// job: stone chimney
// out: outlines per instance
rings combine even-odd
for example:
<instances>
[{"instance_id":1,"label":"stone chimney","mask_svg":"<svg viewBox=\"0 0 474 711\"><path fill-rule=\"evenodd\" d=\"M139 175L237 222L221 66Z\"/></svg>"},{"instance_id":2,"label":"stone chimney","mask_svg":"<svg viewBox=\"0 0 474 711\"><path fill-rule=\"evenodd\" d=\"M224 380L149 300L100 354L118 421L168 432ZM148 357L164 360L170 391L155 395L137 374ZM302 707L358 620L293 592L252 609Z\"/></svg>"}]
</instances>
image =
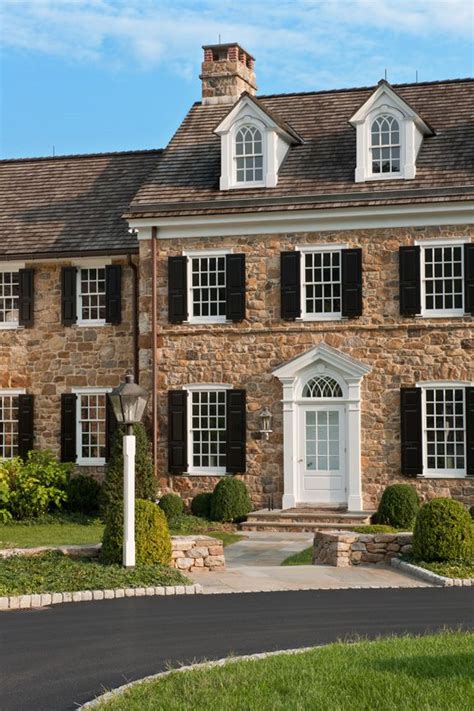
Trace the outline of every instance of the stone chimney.
<instances>
[{"instance_id":1,"label":"stone chimney","mask_svg":"<svg viewBox=\"0 0 474 711\"><path fill-rule=\"evenodd\" d=\"M236 102L242 93L246 91L250 94L255 95L257 89L254 68L255 61L253 57L236 43L203 46L204 56L200 78L202 82L202 105L221 104L232 104Z\"/></svg>"}]
</instances>

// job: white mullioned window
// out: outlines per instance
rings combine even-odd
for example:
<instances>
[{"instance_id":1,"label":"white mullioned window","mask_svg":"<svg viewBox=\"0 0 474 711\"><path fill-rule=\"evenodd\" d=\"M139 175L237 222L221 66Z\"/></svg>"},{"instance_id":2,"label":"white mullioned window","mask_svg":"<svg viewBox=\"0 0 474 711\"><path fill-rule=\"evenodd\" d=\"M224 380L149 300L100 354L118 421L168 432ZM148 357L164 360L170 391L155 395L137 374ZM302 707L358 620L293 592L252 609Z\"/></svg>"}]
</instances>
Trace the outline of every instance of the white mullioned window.
<instances>
[{"instance_id":1,"label":"white mullioned window","mask_svg":"<svg viewBox=\"0 0 474 711\"><path fill-rule=\"evenodd\" d=\"M105 266L92 266L90 267L81 267L77 268L78 323L100 325L106 323L106 296L105 273Z\"/></svg>"},{"instance_id":2,"label":"white mullioned window","mask_svg":"<svg viewBox=\"0 0 474 711\"><path fill-rule=\"evenodd\" d=\"M19 324L19 269L4 266L6 268L0 267L0 329L16 328Z\"/></svg>"},{"instance_id":3,"label":"white mullioned window","mask_svg":"<svg viewBox=\"0 0 474 711\"><path fill-rule=\"evenodd\" d=\"M244 125L236 132L235 141L235 161L236 181L238 184L243 183L261 183L263 180L263 142L261 130L255 126L251 125Z\"/></svg>"},{"instance_id":4,"label":"white mullioned window","mask_svg":"<svg viewBox=\"0 0 474 711\"><path fill-rule=\"evenodd\" d=\"M335 319L341 318L342 304L342 297L341 252L344 247L338 246L331 247L305 248L299 248L302 253L301 262L301 284L302 292L301 299L303 319L312 320Z\"/></svg>"},{"instance_id":5,"label":"white mullioned window","mask_svg":"<svg viewBox=\"0 0 474 711\"><path fill-rule=\"evenodd\" d=\"M76 409L76 428L77 464L82 465L102 465L106 463L106 400L109 389L100 390L96 388L75 390L77 396Z\"/></svg>"},{"instance_id":6,"label":"white mullioned window","mask_svg":"<svg viewBox=\"0 0 474 711\"><path fill-rule=\"evenodd\" d=\"M226 256L229 252L228 250L202 251L194 252L184 252L188 259L187 265L188 273L188 321L198 323L222 323L226 321Z\"/></svg>"},{"instance_id":7,"label":"white mullioned window","mask_svg":"<svg viewBox=\"0 0 474 711\"><path fill-rule=\"evenodd\" d=\"M387 114L383 114L375 119L372 123L371 128L371 157L372 173L376 175L381 174L400 173L400 152L401 148L400 139L400 131L399 122L394 117Z\"/></svg>"},{"instance_id":8,"label":"white mullioned window","mask_svg":"<svg viewBox=\"0 0 474 711\"><path fill-rule=\"evenodd\" d=\"M439 242L425 243L419 242L421 249L421 279L422 315L462 315L464 311L464 281L463 246L464 242L453 241L443 243Z\"/></svg>"},{"instance_id":9,"label":"white mullioned window","mask_svg":"<svg viewBox=\"0 0 474 711\"><path fill-rule=\"evenodd\" d=\"M218 385L202 385L188 388L190 400L188 410L188 421L190 473L219 474L226 474L226 402L228 386Z\"/></svg>"},{"instance_id":10,"label":"white mullioned window","mask_svg":"<svg viewBox=\"0 0 474 711\"><path fill-rule=\"evenodd\" d=\"M14 390L10 391L0 391L0 459L9 459L19 455L18 428L19 400L18 396L25 392Z\"/></svg>"},{"instance_id":11,"label":"white mullioned window","mask_svg":"<svg viewBox=\"0 0 474 711\"><path fill-rule=\"evenodd\" d=\"M426 475L445 477L464 476L466 472L466 427L465 404L465 386L458 384L438 384L434 383L423 385L422 397L423 417L423 470Z\"/></svg>"}]
</instances>

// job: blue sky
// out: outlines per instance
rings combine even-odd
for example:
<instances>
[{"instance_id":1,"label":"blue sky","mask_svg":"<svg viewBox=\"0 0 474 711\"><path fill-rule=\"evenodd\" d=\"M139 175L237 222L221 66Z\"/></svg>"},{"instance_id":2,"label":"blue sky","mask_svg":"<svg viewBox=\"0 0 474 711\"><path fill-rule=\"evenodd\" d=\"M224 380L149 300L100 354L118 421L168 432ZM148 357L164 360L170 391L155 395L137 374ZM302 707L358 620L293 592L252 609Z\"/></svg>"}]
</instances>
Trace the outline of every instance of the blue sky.
<instances>
[{"instance_id":1,"label":"blue sky","mask_svg":"<svg viewBox=\"0 0 474 711\"><path fill-rule=\"evenodd\" d=\"M259 93L272 93L373 85L387 72L391 83L414 81L417 69L420 81L473 76L473 0L276 0L227 2L223 0L49 0L4 0L0 3L1 25L1 97L0 157L50 156L54 147L57 154L164 147L192 102L200 98L199 73L203 44L217 42L220 34L223 42L237 41L255 56Z\"/></svg>"}]
</instances>

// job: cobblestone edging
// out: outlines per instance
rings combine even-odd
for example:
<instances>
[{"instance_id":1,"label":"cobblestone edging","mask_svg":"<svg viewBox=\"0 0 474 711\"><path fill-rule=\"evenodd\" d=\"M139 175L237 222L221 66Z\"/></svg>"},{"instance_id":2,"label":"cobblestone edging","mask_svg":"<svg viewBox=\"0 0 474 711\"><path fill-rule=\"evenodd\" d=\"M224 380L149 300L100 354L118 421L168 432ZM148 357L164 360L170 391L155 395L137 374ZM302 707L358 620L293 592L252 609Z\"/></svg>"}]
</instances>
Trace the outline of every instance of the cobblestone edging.
<instances>
[{"instance_id":1,"label":"cobblestone edging","mask_svg":"<svg viewBox=\"0 0 474 711\"><path fill-rule=\"evenodd\" d=\"M317 531L314 536L313 551L313 563L344 567L362 564L386 564L403 554L411 553L412 547L412 532L362 534L344 530L333 530L331 531Z\"/></svg>"},{"instance_id":2,"label":"cobblestone edging","mask_svg":"<svg viewBox=\"0 0 474 711\"><path fill-rule=\"evenodd\" d=\"M201 594L203 590L200 584L186 585L107 589L99 590L88 590L68 592L43 593L0 597L0 611L36 608L58 604L126 598L148 596L192 595Z\"/></svg>"},{"instance_id":3,"label":"cobblestone edging","mask_svg":"<svg viewBox=\"0 0 474 711\"><path fill-rule=\"evenodd\" d=\"M444 587L458 586L461 587L474 587L474 578L453 578L442 576L424 568L422 568L411 563L394 558L391 562L392 567L396 568L411 574L416 577L432 584Z\"/></svg>"}]
</instances>

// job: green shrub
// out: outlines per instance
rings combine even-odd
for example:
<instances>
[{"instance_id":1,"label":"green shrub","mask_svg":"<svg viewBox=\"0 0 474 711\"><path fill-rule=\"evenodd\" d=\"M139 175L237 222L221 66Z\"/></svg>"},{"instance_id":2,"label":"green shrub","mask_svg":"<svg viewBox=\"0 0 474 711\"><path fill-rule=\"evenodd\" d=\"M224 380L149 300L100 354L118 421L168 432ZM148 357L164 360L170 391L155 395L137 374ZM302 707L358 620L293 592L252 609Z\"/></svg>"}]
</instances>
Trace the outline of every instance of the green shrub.
<instances>
[{"instance_id":1,"label":"green shrub","mask_svg":"<svg viewBox=\"0 0 474 711\"><path fill-rule=\"evenodd\" d=\"M0 479L2 492L0 502L0 508L8 513L2 518L11 517L16 519L35 518L41 516L52 510L60 508L66 499L66 484L72 468L71 464L58 463L50 450L31 450L25 462L19 457L13 459L0 461Z\"/></svg>"},{"instance_id":2,"label":"green shrub","mask_svg":"<svg viewBox=\"0 0 474 711\"><path fill-rule=\"evenodd\" d=\"M11 514L7 507L9 503L10 492L8 483L6 473L0 469L0 524L4 524L10 522L12 518Z\"/></svg>"},{"instance_id":3,"label":"green shrub","mask_svg":"<svg viewBox=\"0 0 474 711\"><path fill-rule=\"evenodd\" d=\"M135 475L135 494L137 499L156 501L156 480L153 473L153 463L150 446L145 427L141 424L135 424L133 428L136 440ZM112 439L111 448L111 454L102 489L102 509L106 512L107 508L115 504L121 504L123 500L123 443L124 427L118 427Z\"/></svg>"},{"instance_id":4,"label":"green shrub","mask_svg":"<svg viewBox=\"0 0 474 711\"><path fill-rule=\"evenodd\" d=\"M413 555L420 560L427 561L472 560L474 556L474 524L467 510L457 501L447 498L436 498L423 505L417 516L413 536Z\"/></svg>"},{"instance_id":5,"label":"green shrub","mask_svg":"<svg viewBox=\"0 0 474 711\"><path fill-rule=\"evenodd\" d=\"M418 495L414 487L407 484L395 484L390 486L386 487L382 495L376 517L376 523L381 524L390 525L399 529L412 529L420 506Z\"/></svg>"},{"instance_id":6,"label":"green shrub","mask_svg":"<svg viewBox=\"0 0 474 711\"><path fill-rule=\"evenodd\" d=\"M135 526L136 564L158 564L169 565L171 558L171 541L166 518L163 512L156 504L146 500L136 499L135 506ZM115 504L108 509L102 543L101 560L106 563L115 564L122 562L123 540L123 505Z\"/></svg>"},{"instance_id":7,"label":"green shrub","mask_svg":"<svg viewBox=\"0 0 474 711\"><path fill-rule=\"evenodd\" d=\"M474 520L474 505L470 507L469 512L472 519Z\"/></svg>"},{"instance_id":8,"label":"green shrub","mask_svg":"<svg viewBox=\"0 0 474 711\"><path fill-rule=\"evenodd\" d=\"M184 511L184 503L179 494L169 493L161 497L158 503L159 506L163 511L168 521L172 520L171 519L179 517Z\"/></svg>"},{"instance_id":9,"label":"green shrub","mask_svg":"<svg viewBox=\"0 0 474 711\"><path fill-rule=\"evenodd\" d=\"M230 477L225 477L218 482L212 495L211 504L211 518L216 521L226 522L230 522L242 519L252 510L252 504L245 484L240 480Z\"/></svg>"},{"instance_id":10,"label":"green shrub","mask_svg":"<svg viewBox=\"0 0 474 711\"><path fill-rule=\"evenodd\" d=\"M198 517L205 518L210 518L211 510L212 492L198 493L192 500L191 505L191 510L193 515Z\"/></svg>"},{"instance_id":11,"label":"green shrub","mask_svg":"<svg viewBox=\"0 0 474 711\"><path fill-rule=\"evenodd\" d=\"M81 474L81 475L71 477L68 482L66 490L67 496L67 500L66 507L68 511L82 513L88 515L95 515L99 512L101 492L102 486L91 476Z\"/></svg>"}]
</instances>

